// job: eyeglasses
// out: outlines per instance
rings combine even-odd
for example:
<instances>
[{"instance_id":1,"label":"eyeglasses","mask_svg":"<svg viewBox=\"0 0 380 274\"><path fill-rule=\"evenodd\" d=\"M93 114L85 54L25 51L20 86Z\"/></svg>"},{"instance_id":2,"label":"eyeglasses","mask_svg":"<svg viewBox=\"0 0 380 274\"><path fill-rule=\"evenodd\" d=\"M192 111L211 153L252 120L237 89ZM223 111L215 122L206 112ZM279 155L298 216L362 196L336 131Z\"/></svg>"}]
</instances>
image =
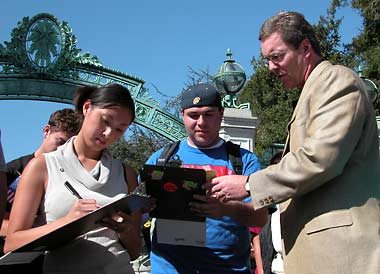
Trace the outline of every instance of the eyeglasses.
<instances>
[{"instance_id":1,"label":"eyeglasses","mask_svg":"<svg viewBox=\"0 0 380 274\"><path fill-rule=\"evenodd\" d=\"M274 52L263 58L263 60L266 66L268 66L270 61L275 64L279 64L284 58L287 52L288 51L282 51L278 52Z\"/></svg>"}]
</instances>

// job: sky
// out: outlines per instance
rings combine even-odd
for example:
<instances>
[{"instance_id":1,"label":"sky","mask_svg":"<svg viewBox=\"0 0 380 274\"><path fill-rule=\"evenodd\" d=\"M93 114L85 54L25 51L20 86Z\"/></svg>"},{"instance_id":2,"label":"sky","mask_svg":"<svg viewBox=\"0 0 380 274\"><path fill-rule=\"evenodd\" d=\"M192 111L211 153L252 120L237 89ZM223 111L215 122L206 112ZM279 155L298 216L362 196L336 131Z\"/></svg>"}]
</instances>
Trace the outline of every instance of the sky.
<instances>
[{"instance_id":1,"label":"sky","mask_svg":"<svg viewBox=\"0 0 380 274\"><path fill-rule=\"evenodd\" d=\"M331 0L308 1L304 0L268 0L264 1L242 0L229 1L195 0L188 1L170 0L140 0L136 1L120 0L66 0L62 1L52 0L2 0L0 12L0 42L3 46L5 41L10 41L10 32L24 16L32 17L40 13L50 13L60 21L66 21L77 38L77 47L98 57L104 66L132 75L145 80L145 86L156 99L163 100L155 91L154 85L163 93L173 97L180 93L188 79L189 67L198 70L205 70L215 74L226 58L226 49L231 48L233 55L233 59L243 67L249 80L253 72L250 62L252 58L260 56L260 45L257 37L261 24L269 17L281 10L291 10L303 13L311 24L317 23L321 15L325 15ZM0 100L0 119L1 139L6 161L34 152L43 140L42 130L52 112L71 105L48 102L15 100ZM347 43L358 34L361 26L361 19L357 12L349 8L338 10L338 17L344 17L340 30L342 41Z\"/></svg>"}]
</instances>

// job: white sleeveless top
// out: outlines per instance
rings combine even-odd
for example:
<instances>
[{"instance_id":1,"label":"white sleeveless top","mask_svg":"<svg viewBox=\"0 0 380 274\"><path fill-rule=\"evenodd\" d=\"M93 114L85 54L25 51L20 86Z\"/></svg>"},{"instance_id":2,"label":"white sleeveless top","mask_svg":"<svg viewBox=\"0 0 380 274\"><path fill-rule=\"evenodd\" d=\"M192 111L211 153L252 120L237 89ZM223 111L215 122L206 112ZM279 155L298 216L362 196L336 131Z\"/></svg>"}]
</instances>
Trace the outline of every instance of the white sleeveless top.
<instances>
[{"instance_id":1,"label":"white sleeveless top","mask_svg":"<svg viewBox=\"0 0 380 274\"><path fill-rule=\"evenodd\" d=\"M88 172L82 165L78 159L73 149L73 142L76 137L73 137L55 151L45 154L48 173L48 184L44 199L44 211L46 215L46 220L48 223L58 219L66 215L69 211L77 198L68 191L64 184L66 180L78 191L83 198L87 199L95 199L100 206L104 205L128 193L128 187L124 175L124 169L121 161L112 158L111 154L106 150L103 151L100 161L92 171ZM99 274L134 273L130 263L130 258L128 252L121 244L118 238L117 233L105 227L102 227L91 231L63 246L46 254L44 264L44 273L84 273Z\"/></svg>"}]
</instances>

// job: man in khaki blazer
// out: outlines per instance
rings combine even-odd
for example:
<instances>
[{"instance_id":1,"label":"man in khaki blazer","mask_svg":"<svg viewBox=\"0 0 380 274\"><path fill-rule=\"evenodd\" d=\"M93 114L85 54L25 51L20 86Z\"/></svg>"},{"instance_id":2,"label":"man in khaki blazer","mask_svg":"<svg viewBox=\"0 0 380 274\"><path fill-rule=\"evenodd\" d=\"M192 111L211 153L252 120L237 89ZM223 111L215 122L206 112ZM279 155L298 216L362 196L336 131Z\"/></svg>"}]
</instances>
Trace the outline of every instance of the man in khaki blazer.
<instances>
[{"instance_id":1,"label":"man in khaki blazer","mask_svg":"<svg viewBox=\"0 0 380 274\"><path fill-rule=\"evenodd\" d=\"M376 274L380 273L380 169L378 131L372 104L362 80L350 69L322 60L319 46L312 27L301 14L294 12L280 12L266 21L261 28L259 37L263 55L271 72L275 73L286 88L303 88L300 97L288 126L288 136L283 157L279 164L267 168L249 176L227 176L215 178L209 186L213 194L220 199L226 201L251 195L256 210L281 202L281 225L284 250L284 262L285 274L314 274L355 273Z\"/></svg>"}]
</instances>

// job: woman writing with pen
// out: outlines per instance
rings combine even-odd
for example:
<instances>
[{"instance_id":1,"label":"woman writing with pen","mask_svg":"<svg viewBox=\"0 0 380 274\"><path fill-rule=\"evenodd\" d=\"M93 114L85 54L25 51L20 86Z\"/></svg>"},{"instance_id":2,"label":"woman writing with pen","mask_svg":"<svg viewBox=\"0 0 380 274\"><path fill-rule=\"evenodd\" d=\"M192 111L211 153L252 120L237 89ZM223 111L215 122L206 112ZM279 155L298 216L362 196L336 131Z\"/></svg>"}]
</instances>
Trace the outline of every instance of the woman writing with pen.
<instances>
[{"instance_id":1,"label":"woman writing with pen","mask_svg":"<svg viewBox=\"0 0 380 274\"><path fill-rule=\"evenodd\" d=\"M134 103L128 90L123 86L116 84L109 84L102 87L84 87L77 90L74 100L76 110L83 114L83 122L82 127L78 135L71 138L54 152L45 154L32 160L24 171L20 181L11 213L7 237L4 250L8 252L16 249L116 199L125 194L132 192L137 186L136 173L130 168L124 167L121 161L114 159L107 148L121 137L135 118ZM104 220L104 226L91 231L59 248L48 252L45 256L44 267L44 273L134 273L129 261L138 257L141 251L140 228L141 213L137 211L129 215L121 212L111 218ZM46 220L46 224L41 226L32 228L35 213L41 204Z\"/></svg>"}]
</instances>

